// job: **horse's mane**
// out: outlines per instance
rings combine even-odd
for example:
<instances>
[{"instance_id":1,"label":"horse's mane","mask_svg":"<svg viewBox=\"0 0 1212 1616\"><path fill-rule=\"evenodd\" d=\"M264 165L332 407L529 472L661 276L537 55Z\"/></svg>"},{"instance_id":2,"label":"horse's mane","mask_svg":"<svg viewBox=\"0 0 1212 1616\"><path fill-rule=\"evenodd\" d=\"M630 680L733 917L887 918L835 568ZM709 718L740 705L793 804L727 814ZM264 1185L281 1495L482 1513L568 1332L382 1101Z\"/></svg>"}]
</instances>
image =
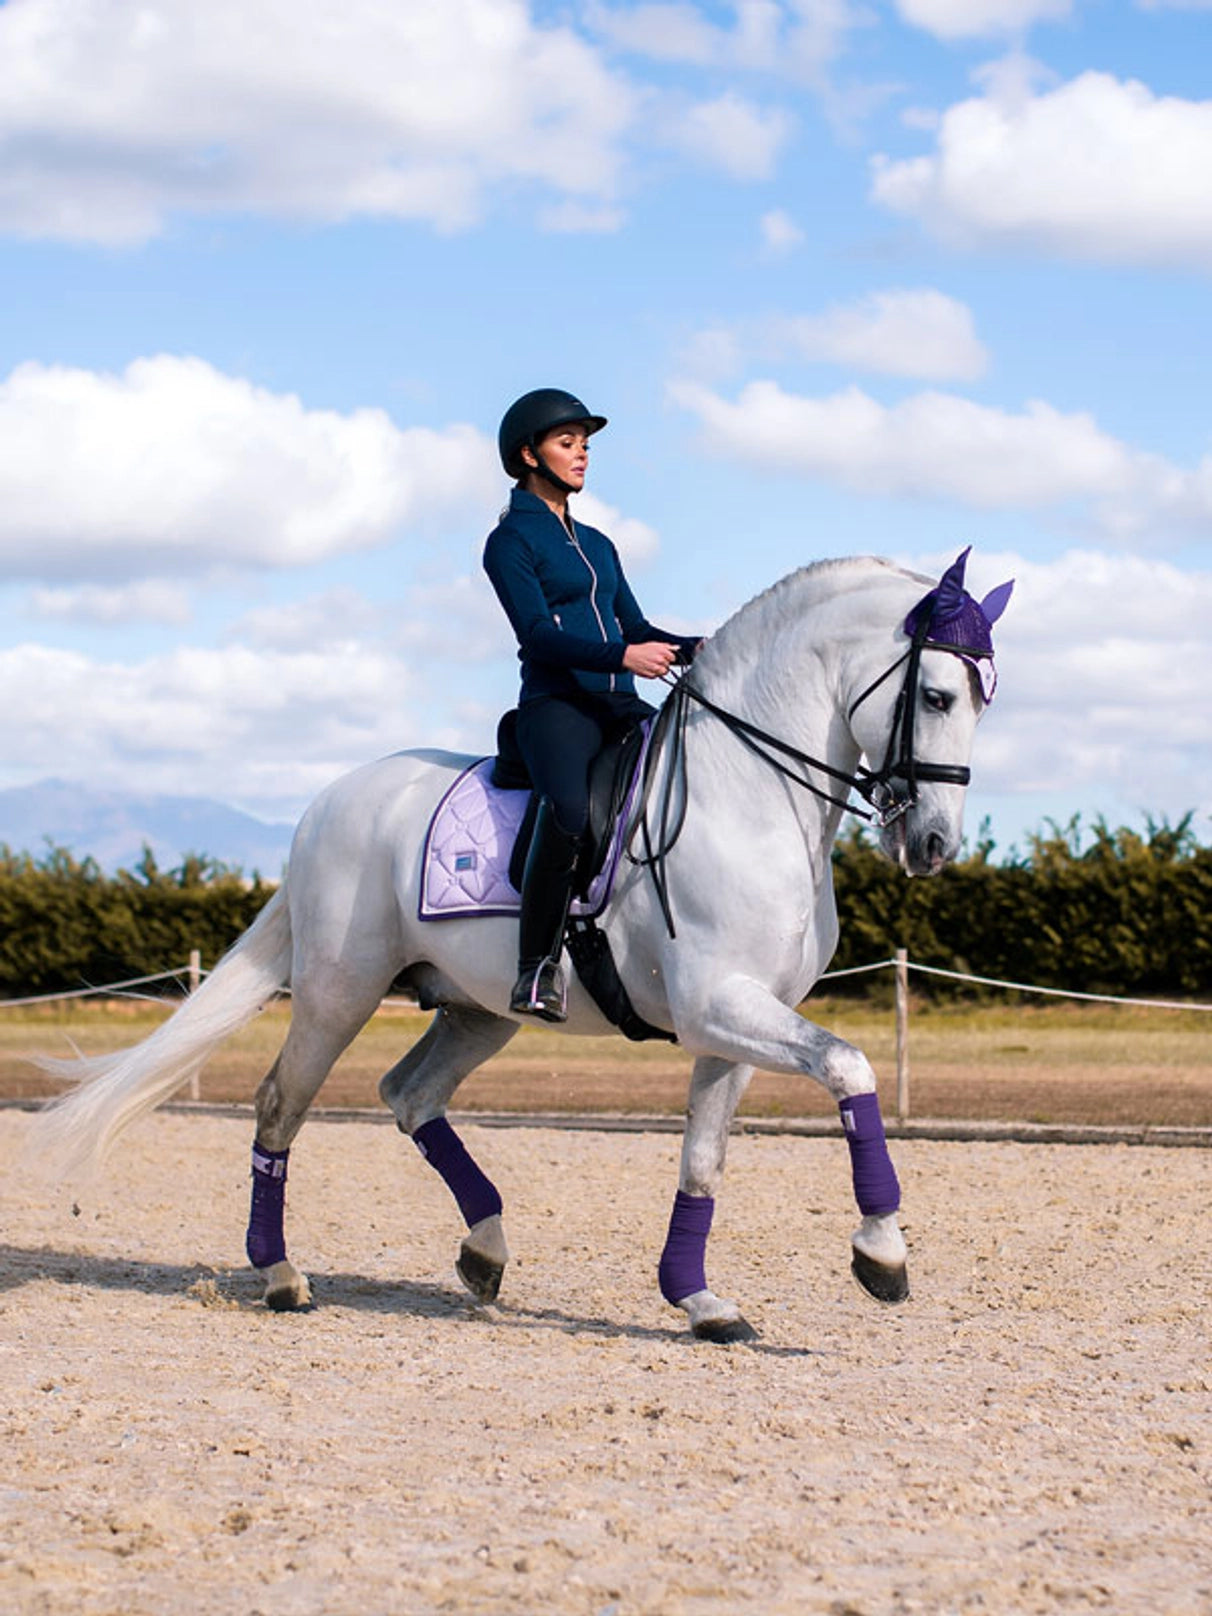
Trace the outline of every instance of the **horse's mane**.
<instances>
[{"instance_id":1,"label":"horse's mane","mask_svg":"<svg viewBox=\"0 0 1212 1616\"><path fill-rule=\"evenodd\" d=\"M873 556L858 556L815 561L798 568L752 598L730 616L712 638L711 643L725 651L731 641L750 632L758 620L766 632L776 632L782 624L798 620L805 611L825 600L880 582L911 582L929 590L936 580L902 567L884 558Z\"/></svg>"}]
</instances>

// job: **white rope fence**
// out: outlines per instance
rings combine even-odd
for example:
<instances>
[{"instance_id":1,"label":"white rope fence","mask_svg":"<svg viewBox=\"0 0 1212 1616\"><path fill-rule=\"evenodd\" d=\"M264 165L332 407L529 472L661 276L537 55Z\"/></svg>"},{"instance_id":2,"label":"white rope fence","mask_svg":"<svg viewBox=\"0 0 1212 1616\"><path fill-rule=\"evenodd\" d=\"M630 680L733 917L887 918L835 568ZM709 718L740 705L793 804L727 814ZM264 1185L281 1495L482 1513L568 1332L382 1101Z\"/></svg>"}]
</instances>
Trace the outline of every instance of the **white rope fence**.
<instances>
[{"instance_id":1,"label":"white rope fence","mask_svg":"<svg viewBox=\"0 0 1212 1616\"><path fill-rule=\"evenodd\" d=\"M1113 1004L1161 1010L1212 1012L1212 1004L1194 1002L1156 1000L1061 989L955 971L911 961L906 949L898 949L892 959L823 974L819 981L823 982L890 968L896 971L896 1110L898 1121L904 1122L910 1116L908 1031L909 1027L908 973L912 970L923 974L1005 990L1090 1002Z\"/></svg>"},{"instance_id":2,"label":"white rope fence","mask_svg":"<svg viewBox=\"0 0 1212 1616\"><path fill-rule=\"evenodd\" d=\"M178 978L190 974L190 967L184 967L104 985L54 993L0 1000L0 1007L5 1009L76 1000L92 997L125 997L161 1003L160 996L128 993L124 990Z\"/></svg>"},{"instance_id":3,"label":"white rope fence","mask_svg":"<svg viewBox=\"0 0 1212 1616\"><path fill-rule=\"evenodd\" d=\"M888 969L896 971L895 997L897 1086L896 1109L898 1121L906 1121L910 1113L909 1084L909 971L1009 991L1082 1001L1170 1011L1212 1012L1212 1004L1186 1001L1157 1000L1062 989L956 971L911 961L907 949L898 949L890 959L824 973L817 981L823 983ZM199 949L191 950L187 966L100 986L11 999L0 999L0 1010L99 997L126 997L158 1003L165 1002L157 995L133 993L128 990L185 977L191 993L197 990L203 976ZM409 1001L389 998L382 1001L384 1007L401 1006ZM191 1099L199 1098L197 1076L191 1082Z\"/></svg>"}]
</instances>

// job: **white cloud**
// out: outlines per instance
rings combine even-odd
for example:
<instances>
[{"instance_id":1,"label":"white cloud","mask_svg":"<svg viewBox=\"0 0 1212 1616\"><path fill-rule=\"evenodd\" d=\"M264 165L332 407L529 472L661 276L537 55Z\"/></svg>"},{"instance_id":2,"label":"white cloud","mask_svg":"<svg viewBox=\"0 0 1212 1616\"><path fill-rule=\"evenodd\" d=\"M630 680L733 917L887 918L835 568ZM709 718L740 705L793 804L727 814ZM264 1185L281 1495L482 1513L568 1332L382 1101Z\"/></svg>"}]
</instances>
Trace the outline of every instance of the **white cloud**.
<instances>
[{"instance_id":1,"label":"white cloud","mask_svg":"<svg viewBox=\"0 0 1212 1616\"><path fill-rule=\"evenodd\" d=\"M766 329L767 342L776 349L790 349L808 360L828 362L886 374L935 380L976 378L985 372L988 354L976 336L971 311L962 303L934 289L909 289L876 292L852 304L836 305L819 315L772 320Z\"/></svg>"},{"instance_id":2,"label":"white cloud","mask_svg":"<svg viewBox=\"0 0 1212 1616\"><path fill-rule=\"evenodd\" d=\"M806 238L804 232L785 210L778 209L765 212L760 219L760 227L764 248L773 255L781 255L791 251L802 244Z\"/></svg>"},{"instance_id":3,"label":"white cloud","mask_svg":"<svg viewBox=\"0 0 1212 1616\"><path fill-rule=\"evenodd\" d=\"M587 491L576 496L573 508L575 517L607 534L615 545L625 565L642 564L654 557L659 547L659 536L653 528L639 519L625 517L617 509Z\"/></svg>"},{"instance_id":4,"label":"white cloud","mask_svg":"<svg viewBox=\"0 0 1212 1616\"><path fill-rule=\"evenodd\" d=\"M181 586L161 580L145 579L126 585L109 587L95 584L72 587L35 589L31 591L30 604L35 615L55 620L112 625L146 622L180 625L190 620L191 606L188 594Z\"/></svg>"},{"instance_id":5,"label":"white cloud","mask_svg":"<svg viewBox=\"0 0 1212 1616\"><path fill-rule=\"evenodd\" d=\"M1205 456L1192 471L1138 450L1103 432L1089 413L1063 413L1042 401L1031 401L1017 415L934 390L886 406L855 386L824 397L795 396L770 381L752 381L732 403L701 384L688 381L672 384L672 398L699 418L710 447L748 464L820 477L867 494L945 499L978 508L1029 509L1078 503L1089 507L1088 523L1104 537L1127 544L1146 536L1152 545L1175 545L1212 534L1212 456Z\"/></svg>"},{"instance_id":6,"label":"white cloud","mask_svg":"<svg viewBox=\"0 0 1212 1616\"><path fill-rule=\"evenodd\" d=\"M974 776L980 789L1014 796L1064 792L1098 806L1112 799L1136 811L1175 816L1189 810L1212 811L1212 708L1207 700L1204 674L1212 655L1212 571L1184 571L1154 558L1075 550L1045 563L1004 555L979 556L983 587L1013 575L1017 584L1009 608L995 630L1000 682L996 701L979 734Z\"/></svg>"},{"instance_id":7,"label":"white cloud","mask_svg":"<svg viewBox=\"0 0 1212 1616\"><path fill-rule=\"evenodd\" d=\"M953 498L976 506L1037 505L1108 491L1126 480L1123 448L1100 432L1089 416L1064 416L1044 403L1031 404L1016 417L951 395L928 391L889 407L854 386L821 398L794 396L768 380L748 384L734 403L693 384L675 384L674 399L698 416L712 446L751 463L818 475L870 493Z\"/></svg>"},{"instance_id":8,"label":"white cloud","mask_svg":"<svg viewBox=\"0 0 1212 1616\"><path fill-rule=\"evenodd\" d=\"M371 601L354 589L342 586L280 605L253 609L232 625L227 636L229 643L246 645L259 652L293 653L380 645L394 655L405 650L412 659L438 657L443 665L472 664L515 655L516 641L486 577L479 569L438 582L407 583L397 599Z\"/></svg>"},{"instance_id":9,"label":"white cloud","mask_svg":"<svg viewBox=\"0 0 1212 1616\"><path fill-rule=\"evenodd\" d=\"M760 108L729 91L712 102L701 102L670 114L664 123L663 138L668 144L738 180L755 180L769 177L780 150L791 135L792 120L783 110Z\"/></svg>"},{"instance_id":10,"label":"white cloud","mask_svg":"<svg viewBox=\"0 0 1212 1616\"><path fill-rule=\"evenodd\" d=\"M1022 33L1037 22L1065 18L1072 12L1072 0L895 0L897 11L905 21L944 40L985 37L990 35Z\"/></svg>"},{"instance_id":11,"label":"white cloud","mask_svg":"<svg viewBox=\"0 0 1212 1616\"><path fill-rule=\"evenodd\" d=\"M380 639L389 608L375 604L350 586L339 586L286 603L255 608L243 614L229 629L225 637L230 645L244 645L256 652L292 653L323 650Z\"/></svg>"},{"instance_id":12,"label":"white cloud","mask_svg":"<svg viewBox=\"0 0 1212 1616\"><path fill-rule=\"evenodd\" d=\"M122 0L11 0L0 8L0 59L4 64L4 94L0 101L0 224L23 235L116 243L139 242L157 233L173 211L212 213L255 211L325 221L365 215L426 220L445 230L464 226L482 214L490 189L523 184L589 203L608 203L617 191L623 137L637 113L632 86L568 27L537 27L524 0L443 0L442 4L383 5L382 0L258 0L212 0L202 9L190 0L155 0L135 7Z\"/></svg>"},{"instance_id":13,"label":"white cloud","mask_svg":"<svg viewBox=\"0 0 1212 1616\"><path fill-rule=\"evenodd\" d=\"M499 502L501 480L492 445L470 426L398 429L382 409L308 410L296 396L277 394L221 373L200 359L163 356L136 360L118 375L27 362L0 384L0 556L9 574L60 579L65 568L92 579L123 576L136 566L151 574L204 573L221 564L288 568L384 543L407 527L460 516L472 521Z\"/></svg>"},{"instance_id":14,"label":"white cloud","mask_svg":"<svg viewBox=\"0 0 1212 1616\"><path fill-rule=\"evenodd\" d=\"M619 230L625 222L625 213L619 208L595 206L576 201L566 201L553 206L539 209L538 222L542 229L555 233L587 233L608 234Z\"/></svg>"},{"instance_id":15,"label":"white cloud","mask_svg":"<svg viewBox=\"0 0 1212 1616\"><path fill-rule=\"evenodd\" d=\"M212 796L246 803L308 797L342 771L405 745L447 743L436 719L424 735L411 727L431 708L425 684L402 659L377 646L327 646L321 651L258 651L238 644L219 650L188 647L140 661L102 661L74 652L27 644L0 651L0 684L6 692L6 766L31 778L63 772L65 758L71 758L72 774L94 785Z\"/></svg>"},{"instance_id":16,"label":"white cloud","mask_svg":"<svg viewBox=\"0 0 1212 1616\"><path fill-rule=\"evenodd\" d=\"M620 49L656 60L699 66L715 65L730 35L728 31L710 23L695 5L680 3L652 3L625 7L591 4L585 13L590 26Z\"/></svg>"},{"instance_id":17,"label":"white cloud","mask_svg":"<svg viewBox=\"0 0 1212 1616\"><path fill-rule=\"evenodd\" d=\"M1031 86L1031 65L1014 58L983 75L984 93L948 108L940 121L934 154L906 160L874 159L872 194L885 207L920 220L948 240L991 247L1021 245L1078 257L1133 263L1212 267L1212 190L1204 178L1212 168L1212 102L1157 96L1144 84L1093 71L1038 93Z\"/></svg>"},{"instance_id":18,"label":"white cloud","mask_svg":"<svg viewBox=\"0 0 1212 1616\"><path fill-rule=\"evenodd\" d=\"M708 20L701 7L676 1L672 3L645 3L623 6L595 3L585 9L588 26L619 49L654 60L703 68L725 68L773 75L822 88L824 72L843 47L848 33L871 20L867 8L847 0L735 0L735 23L728 27Z\"/></svg>"}]
</instances>

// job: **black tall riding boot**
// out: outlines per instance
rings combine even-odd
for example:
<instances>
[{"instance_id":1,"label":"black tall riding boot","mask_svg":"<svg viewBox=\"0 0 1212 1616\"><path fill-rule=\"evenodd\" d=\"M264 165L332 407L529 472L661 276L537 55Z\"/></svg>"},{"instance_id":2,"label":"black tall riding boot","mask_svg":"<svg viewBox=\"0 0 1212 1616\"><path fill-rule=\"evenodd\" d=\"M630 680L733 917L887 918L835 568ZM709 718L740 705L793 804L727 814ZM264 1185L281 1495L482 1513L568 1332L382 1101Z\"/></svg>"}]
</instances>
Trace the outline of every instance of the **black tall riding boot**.
<instances>
[{"instance_id":1,"label":"black tall riding boot","mask_svg":"<svg viewBox=\"0 0 1212 1616\"><path fill-rule=\"evenodd\" d=\"M554 1023L566 1020L566 985L560 960L581 837L567 833L559 823L549 798L540 801L523 877L519 940L519 975L509 1002L512 1012L530 1014Z\"/></svg>"}]
</instances>

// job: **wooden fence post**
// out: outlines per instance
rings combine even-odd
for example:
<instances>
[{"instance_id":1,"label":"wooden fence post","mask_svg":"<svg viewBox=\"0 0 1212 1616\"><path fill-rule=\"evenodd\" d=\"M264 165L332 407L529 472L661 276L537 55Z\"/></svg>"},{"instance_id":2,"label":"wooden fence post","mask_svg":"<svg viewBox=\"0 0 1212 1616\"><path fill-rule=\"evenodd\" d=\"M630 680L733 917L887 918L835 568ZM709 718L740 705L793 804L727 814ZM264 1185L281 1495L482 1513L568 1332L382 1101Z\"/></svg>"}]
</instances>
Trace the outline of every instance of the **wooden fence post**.
<instances>
[{"instance_id":1,"label":"wooden fence post","mask_svg":"<svg viewBox=\"0 0 1212 1616\"><path fill-rule=\"evenodd\" d=\"M897 1092L896 1105L898 1121L904 1122L910 1115L908 1030L909 1012L908 951L904 948L897 948L895 952L895 979Z\"/></svg>"},{"instance_id":2,"label":"wooden fence post","mask_svg":"<svg viewBox=\"0 0 1212 1616\"><path fill-rule=\"evenodd\" d=\"M192 949L189 954L188 975L189 991L191 995L196 992L200 984L201 970L201 959L200 950ZM200 1097L200 1077L196 1071L190 1079L189 1093L191 1101L198 1101Z\"/></svg>"}]
</instances>

